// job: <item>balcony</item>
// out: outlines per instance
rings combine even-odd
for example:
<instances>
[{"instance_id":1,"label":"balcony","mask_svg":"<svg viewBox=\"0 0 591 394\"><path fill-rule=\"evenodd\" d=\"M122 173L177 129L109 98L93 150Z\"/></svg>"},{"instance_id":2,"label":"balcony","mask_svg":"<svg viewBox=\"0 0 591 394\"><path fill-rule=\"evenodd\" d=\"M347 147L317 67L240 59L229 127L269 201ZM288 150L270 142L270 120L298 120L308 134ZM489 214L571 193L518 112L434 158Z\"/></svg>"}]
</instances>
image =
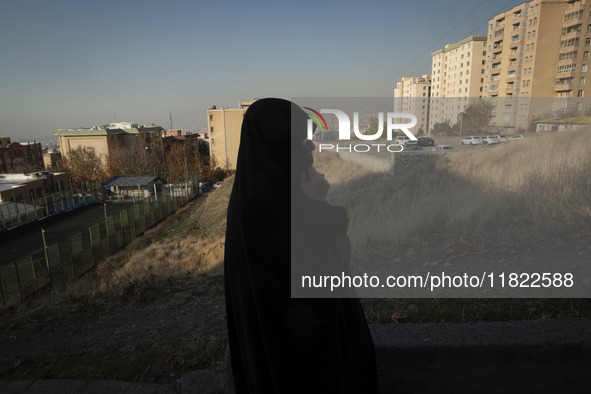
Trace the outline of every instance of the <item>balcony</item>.
<instances>
[{"instance_id":1,"label":"balcony","mask_svg":"<svg viewBox=\"0 0 591 394\"><path fill-rule=\"evenodd\" d=\"M574 18L568 20L563 22L563 28L567 28L575 25L580 24L584 21L583 20L582 14L581 16Z\"/></svg>"},{"instance_id":2,"label":"balcony","mask_svg":"<svg viewBox=\"0 0 591 394\"><path fill-rule=\"evenodd\" d=\"M519 92L519 88L513 87L511 84L509 87L508 85L506 89L505 90L505 94L510 95L512 95Z\"/></svg>"},{"instance_id":3,"label":"balcony","mask_svg":"<svg viewBox=\"0 0 591 394\"><path fill-rule=\"evenodd\" d=\"M585 6L586 5L582 2L576 2L576 0L567 0L567 3L571 3L571 5L565 9L565 14L568 13L575 12L579 10L584 10Z\"/></svg>"},{"instance_id":4,"label":"balcony","mask_svg":"<svg viewBox=\"0 0 591 394\"><path fill-rule=\"evenodd\" d=\"M500 74L500 68L491 68L489 71L489 72L491 75L495 75Z\"/></svg>"},{"instance_id":5,"label":"balcony","mask_svg":"<svg viewBox=\"0 0 591 394\"><path fill-rule=\"evenodd\" d=\"M510 81L514 81L520 78L521 76L521 74L517 72L515 73L511 73L507 74L506 80L509 82Z\"/></svg>"},{"instance_id":6,"label":"balcony","mask_svg":"<svg viewBox=\"0 0 591 394\"><path fill-rule=\"evenodd\" d=\"M511 60L517 60L517 58L519 58L522 53L523 52L519 52L515 51L516 52L512 52L508 55L508 59Z\"/></svg>"},{"instance_id":7,"label":"balcony","mask_svg":"<svg viewBox=\"0 0 591 394\"><path fill-rule=\"evenodd\" d=\"M561 37L562 40L567 39L581 39L579 38L583 35L581 30L572 30L571 32L567 32L562 34Z\"/></svg>"},{"instance_id":8,"label":"balcony","mask_svg":"<svg viewBox=\"0 0 591 394\"><path fill-rule=\"evenodd\" d=\"M572 45L564 46L559 48L559 53L566 53L572 51L577 48L579 44L578 40L572 43Z\"/></svg>"},{"instance_id":9,"label":"balcony","mask_svg":"<svg viewBox=\"0 0 591 394\"><path fill-rule=\"evenodd\" d=\"M556 84L554 90L556 91L554 92L571 91L573 88L573 83L563 83L559 84Z\"/></svg>"},{"instance_id":10,"label":"balcony","mask_svg":"<svg viewBox=\"0 0 591 394\"><path fill-rule=\"evenodd\" d=\"M558 63L557 61L558 66L565 64L567 64L572 63L575 59L576 61L576 56L574 56L574 57L562 59L558 59Z\"/></svg>"}]
</instances>

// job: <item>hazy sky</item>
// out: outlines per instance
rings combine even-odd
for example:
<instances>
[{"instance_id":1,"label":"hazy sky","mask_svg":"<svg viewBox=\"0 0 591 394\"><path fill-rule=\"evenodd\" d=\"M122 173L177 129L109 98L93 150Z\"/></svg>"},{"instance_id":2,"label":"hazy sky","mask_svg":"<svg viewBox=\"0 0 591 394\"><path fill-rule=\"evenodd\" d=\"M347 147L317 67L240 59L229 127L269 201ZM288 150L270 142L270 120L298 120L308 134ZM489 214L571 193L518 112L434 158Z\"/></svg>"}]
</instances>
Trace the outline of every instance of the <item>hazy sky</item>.
<instances>
[{"instance_id":1,"label":"hazy sky","mask_svg":"<svg viewBox=\"0 0 591 394\"><path fill-rule=\"evenodd\" d=\"M49 137L59 128L92 127L116 120L169 127L169 112L173 117L173 128L194 128L206 125L206 111L212 105L236 108L240 99L271 97L389 97L401 77L431 73L431 52L472 35L485 35L489 18L524 1L461 0L375 1L286 1L110 0L3 0L0 15L0 135L31 140Z\"/></svg>"}]
</instances>

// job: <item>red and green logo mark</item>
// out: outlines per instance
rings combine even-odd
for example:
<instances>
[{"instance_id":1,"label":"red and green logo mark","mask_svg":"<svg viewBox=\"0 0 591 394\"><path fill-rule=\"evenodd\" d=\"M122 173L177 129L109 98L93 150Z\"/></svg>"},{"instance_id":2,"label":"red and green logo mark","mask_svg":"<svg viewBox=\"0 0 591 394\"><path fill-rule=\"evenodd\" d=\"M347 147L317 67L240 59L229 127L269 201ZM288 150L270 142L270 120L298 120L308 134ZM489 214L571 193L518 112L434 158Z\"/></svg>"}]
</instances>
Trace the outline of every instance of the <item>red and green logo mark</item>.
<instances>
[{"instance_id":1,"label":"red and green logo mark","mask_svg":"<svg viewBox=\"0 0 591 394\"><path fill-rule=\"evenodd\" d=\"M323 116L317 111L311 108L307 107L303 107L304 109L309 111L305 111L307 115L311 117L320 128L324 131L328 131L328 127L326 122Z\"/></svg>"}]
</instances>

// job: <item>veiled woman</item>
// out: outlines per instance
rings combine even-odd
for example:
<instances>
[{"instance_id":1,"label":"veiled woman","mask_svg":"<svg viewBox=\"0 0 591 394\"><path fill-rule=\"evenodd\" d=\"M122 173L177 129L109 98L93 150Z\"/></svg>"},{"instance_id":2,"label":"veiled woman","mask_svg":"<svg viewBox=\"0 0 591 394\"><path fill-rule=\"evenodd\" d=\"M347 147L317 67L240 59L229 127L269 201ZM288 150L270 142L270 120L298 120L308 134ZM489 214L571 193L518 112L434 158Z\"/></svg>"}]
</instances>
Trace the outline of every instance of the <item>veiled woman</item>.
<instances>
[{"instance_id":1,"label":"veiled woman","mask_svg":"<svg viewBox=\"0 0 591 394\"><path fill-rule=\"evenodd\" d=\"M350 249L346 232L348 221L345 210L323 201L329 186L323 176L314 170L311 151L314 147L310 141L306 142L307 116L299 107L286 100L270 98L258 100L251 105L244 116L235 179L228 210L225 250L225 291L229 342L235 393L378 393L374 346L360 302L355 298L321 299L291 298L291 264L297 264L348 268ZM292 261L291 248L296 248L295 258L303 261Z\"/></svg>"}]
</instances>

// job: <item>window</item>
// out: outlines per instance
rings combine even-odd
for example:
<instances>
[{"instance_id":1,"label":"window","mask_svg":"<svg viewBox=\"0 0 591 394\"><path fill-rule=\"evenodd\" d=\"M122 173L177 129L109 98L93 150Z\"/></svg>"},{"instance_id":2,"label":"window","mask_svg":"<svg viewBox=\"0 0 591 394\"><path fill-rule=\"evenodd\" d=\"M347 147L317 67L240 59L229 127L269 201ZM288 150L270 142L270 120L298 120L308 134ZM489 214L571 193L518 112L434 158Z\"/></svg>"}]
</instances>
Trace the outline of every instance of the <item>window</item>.
<instances>
[{"instance_id":1,"label":"window","mask_svg":"<svg viewBox=\"0 0 591 394\"><path fill-rule=\"evenodd\" d=\"M214 131L214 127L210 127L210 133L213 133Z\"/></svg>"},{"instance_id":2,"label":"window","mask_svg":"<svg viewBox=\"0 0 591 394\"><path fill-rule=\"evenodd\" d=\"M584 97L584 92L583 90L579 90L578 93L578 97Z\"/></svg>"},{"instance_id":3,"label":"window","mask_svg":"<svg viewBox=\"0 0 591 394\"><path fill-rule=\"evenodd\" d=\"M483 56L486 56L486 51L483 51Z\"/></svg>"},{"instance_id":4,"label":"window","mask_svg":"<svg viewBox=\"0 0 591 394\"><path fill-rule=\"evenodd\" d=\"M211 141L212 145L215 143L215 139L212 139Z\"/></svg>"},{"instance_id":5,"label":"window","mask_svg":"<svg viewBox=\"0 0 591 394\"><path fill-rule=\"evenodd\" d=\"M583 55L583 59L588 59L589 57L589 52L587 51L585 51Z\"/></svg>"},{"instance_id":6,"label":"window","mask_svg":"<svg viewBox=\"0 0 591 394\"><path fill-rule=\"evenodd\" d=\"M586 78L585 77L581 77L579 83L579 85L585 85L586 81Z\"/></svg>"},{"instance_id":7,"label":"window","mask_svg":"<svg viewBox=\"0 0 591 394\"><path fill-rule=\"evenodd\" d=\"M587 72L587 64L583 64L582 67L581 72Z\"/></svg>"},{"instance_id":8,"label":"window","mask_svg":"<svg viewBox=\"0 0 591 394\"><path fill-rule=\"evenodd\" d=\"M535 39L536 35L536 31L534 29L532 32L532 39Z\"/></svg>"},{"instance_id":9,"label":"window","mask_svg":"<svg viewBox=\"0 0 591 394\"><path fill-rule=\"evenodd\" d=\"M213 116L211 113L209 116L210 121L213 121Z\"/></svg>"}]
</instances>

